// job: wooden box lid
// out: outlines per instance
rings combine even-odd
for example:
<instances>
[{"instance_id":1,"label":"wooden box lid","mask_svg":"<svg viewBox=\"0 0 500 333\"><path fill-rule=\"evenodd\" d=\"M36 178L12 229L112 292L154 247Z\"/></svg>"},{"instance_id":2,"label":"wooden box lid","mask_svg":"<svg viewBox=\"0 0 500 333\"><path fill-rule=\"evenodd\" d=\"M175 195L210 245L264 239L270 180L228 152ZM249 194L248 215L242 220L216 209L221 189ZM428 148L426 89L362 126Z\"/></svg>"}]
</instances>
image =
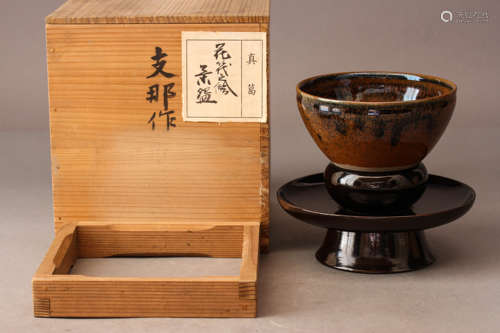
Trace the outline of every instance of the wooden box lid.
<instances>
[{"instance_id":1,"label":"wooden box lid","mask_svg":"<svg viewBox=\"0 0 500 333\"><path fill-rule=\"evenodd\" d=\"M159 0L69 0L45 19L48 24L81 24L104 23L209 23L269 23L269 0Z\"/></svg>"}]
</instances>

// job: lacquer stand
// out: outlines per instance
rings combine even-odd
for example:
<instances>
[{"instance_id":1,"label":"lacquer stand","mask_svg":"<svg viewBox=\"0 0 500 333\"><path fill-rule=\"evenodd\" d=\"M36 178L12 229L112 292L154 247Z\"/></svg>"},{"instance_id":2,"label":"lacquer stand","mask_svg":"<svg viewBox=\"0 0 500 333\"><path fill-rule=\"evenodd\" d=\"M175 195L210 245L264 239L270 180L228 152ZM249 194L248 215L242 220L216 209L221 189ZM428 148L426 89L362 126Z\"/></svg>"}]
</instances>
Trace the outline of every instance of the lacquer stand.
<instances>
[{"instance_id":1,"label":"lacquer stand","mask_svg":"<svg viewBox=\"0 0 500 333\"><path fill-rule=\"evenodd\" d=\"M297 179L286 184L279 189L277 195L281 207L291 215L302 221L328 229L323 243L316 254L316 258L323 264L333 268L360 273L390 273L412 271L428 266L435 261L426 241L424 230L454 221L466 213L471 207L475 199L475 192L471 187L457 181L440 176L430 175L425 191L418 201L408 209L390 214L386 212L371 215L352 212L341 207L328 193L325 187L322 173Z\"/></svg>"}]
</instances>

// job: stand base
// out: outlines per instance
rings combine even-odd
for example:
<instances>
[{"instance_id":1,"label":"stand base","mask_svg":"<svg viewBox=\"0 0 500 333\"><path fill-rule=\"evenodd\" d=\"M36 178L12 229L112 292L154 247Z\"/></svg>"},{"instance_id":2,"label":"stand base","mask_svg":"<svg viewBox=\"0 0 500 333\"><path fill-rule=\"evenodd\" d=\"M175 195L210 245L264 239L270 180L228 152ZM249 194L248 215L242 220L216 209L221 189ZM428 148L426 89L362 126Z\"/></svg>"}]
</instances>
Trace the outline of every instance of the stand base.
<instances>
[{"instance_id":1,"label":"stand base","mask_svg":"<svg viewBox=\"0 0 500 333\"><path fill-rule=\"evenodd\" d=\"M361 232L341 231L333 229L328 229L327 234L322 245L317 252L316 257L318 261L327 266L334 268L353 272L366 273L391 273L411 271L426 267L436 261L430 252L423 231L395 232Z\"/></svg>"}]
</instances>

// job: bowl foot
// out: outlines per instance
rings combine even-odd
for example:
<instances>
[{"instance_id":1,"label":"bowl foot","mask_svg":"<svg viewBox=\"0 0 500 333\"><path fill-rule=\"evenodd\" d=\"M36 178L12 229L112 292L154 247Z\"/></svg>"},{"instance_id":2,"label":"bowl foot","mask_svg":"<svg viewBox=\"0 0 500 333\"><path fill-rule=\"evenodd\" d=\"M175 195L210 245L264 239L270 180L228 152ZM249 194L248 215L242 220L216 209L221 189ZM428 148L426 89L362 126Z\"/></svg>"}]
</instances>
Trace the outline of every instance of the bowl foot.
<instances>
[{"instance_id":1,"label":"bowl foot","mask_svg":"<svg viewBox=\"0 0 500 333\"><path fill-rule=\"evenodd\" d=\"M423 268L433 263L435 260L428 247L423 231L395 232L363 232L341 231L332 229L328 229L326 236L322 245L316 253L316 259L323 264L330 267L342 270L361 273L391 273L412 271Z\"/></svg>"}]
</instances>

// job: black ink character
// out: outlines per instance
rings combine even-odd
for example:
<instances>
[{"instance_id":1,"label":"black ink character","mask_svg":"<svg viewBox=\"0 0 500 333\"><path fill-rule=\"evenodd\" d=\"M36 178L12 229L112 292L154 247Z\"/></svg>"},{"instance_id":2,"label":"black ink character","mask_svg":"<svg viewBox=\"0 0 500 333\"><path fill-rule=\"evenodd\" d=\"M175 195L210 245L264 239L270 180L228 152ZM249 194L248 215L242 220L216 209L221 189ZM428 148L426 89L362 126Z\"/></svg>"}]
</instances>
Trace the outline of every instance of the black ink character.
<instances>
[{"instance_id":1,"label":"black ink character","mask_svg":"<svg viewBox=\"0 0 500 333\"><path fill-rule=\"evenodd\" d=\"M255 84L253 83L249 83L248 86L248 94L251 95L255 95L256 93Z\"/></svg>"},{"instance_id":2,"label":"black ink character","mask_svg":"<svg viewBox=\"0 0 500 333\"><path fill-rule=\"evenodd\" d=\"M170 116L176 112L172 110L164 112L160 110L158 116L161 117L166 116L166 130L169 131L171 126L172 127L176 127L175 121L177 117L175 117ZM155 124L156 112L153 112L153 113L149 120L148 119L148 124L151 124L153 132L155 130L156 126Z\"/></svg>"},{"instance_id":3,"label":"black ink character","mask_svg":"<svg viewBox=\"0 0 500 333\"><path fill-rule=\"evenodd\" d=\"M147 92L146 100L150 102L151 103L154 101L158 102L159 86L160 85L156 84L151 86L150 86L148 91Z\"/></svg>"},{"instance_id":4,"label":"black ink character","mask_svg":"<svg viewBox=\"0 0 500 333\"><path fill-rule=\"evenodd\" d=\"M167 53L163 53L162 49L160 47L156 47L155 50L155 55L150 58L156 62L151 66L155 68L155 72L147 77L147 78L151 78L156 76L161 73L164 77L169 78L174 77L175 75L171 73L165 72L163 69L166 63L166 61L161 59L169 55L165 54Z\"/></svg>"},{"instance_id":5,"label":"black ink character","mask_svg":"<svg viewBox=\"0 0 500 333\"><path fill-rule=\"evenodd\" d=\"M150 124L151 122L152 130L155 130L155 122L154 120L156 116L156 112L154 112L152 116L150 118L147 123Z\"/></svg>"},{"instance_id":6,"label":"black ink character","mask_svg":"<svg viewBox=\"0 0 500 333\"><path fill-rule=\"evenodd\" d=\"M231 58L231 55L224 49L225 43L217 43L216 46L216 50L214 54L214 56L216 59L220 59L219 58L225 61L226 60Z\"/></svg>"},{"instance_id":7,"label":"black ink character","mask_svg":"<svg viewBox=\"0 0 500 333\"><path fill-rule=\"evenodd\" d=\"M229 77L227 69L231 64L230 62L226 62L226 60L231 59L231 55L224 49L225 43L216 43L216 50L214 54L216 61L217 66L216 72L218 76L218 81L215 86L216 90L220 92L224 95L230 93L237 97L237 95L227 82L227 78Z\"/></svg>"},{"instance_id":8,"label":"black ink character","mask_svg":"<svg viewBox=\"0 0 500 333\"><path fill-rule=\"evenodd\" d=\"M164 91L163 95L164 105L164 109L168 109L168 99L176 96L176 93L172 90L175 85L175 83L170 83L168 84L163 86ZM148 91L147 92L146 100L152 103L153 101L158 102L159 94L159 86L160 85L157 84L150 86Z\"/></svg>"},{"instance_id":9,"label":"black ink character","mask_svg":"<svg viewBox=\"0 0 500 333\"><path fill-rule=\"evenodd\" d=\"M173 110L168 111L169 105L169 99L176 96L176 94L173 90L176 83L173 82L163 85L163 101L164 111L160 110L158 113L158 118L166 117L166 130L169 131L171 127L176 127L175 121L176 117L172 116L176 112ZM168 55L159 47L155 47L155 55L150 58L156 62L151 66L155 68L155 72L147 77L148 78L154 77L160 74L167 78L170 78L176 76L163 70L167 62L162 59ZM150 86L146 94L146 100L150 103L159 101L160 84L155 84ZM147 122L147 123L151 125L152 130L154 131L156 127L157 112L155 110Z\"/></svg>"},{"instance_id":10,"label":"black ink character","mask_svg":"<svg viewBox=\"0 0 500 333\"><path fill-rule=\"evenodd\" d=\"M256 58L255 57L255 53L250 53L248 56L248 60L245 62L249 65L256 64L257 62Z\"/></svg>"},{"instance_id":11,"label":"black ink character","mask_svg":"<svg viewBox=\"0 0 500 333\"><path fill-rule=\"evenodd\" d=\"M198 88L196 99L196 103L200 104L203 103L217 103L217 101L211 99L211 94L210 87L200 88L202 87Z\"/></svg>"},{"instance_id":12,"label":"black ink character","mask_svg":"<svg viewBox=\"0 0 500 333\"><path fill-rule=\"evenodd\" d=\"M206 84L210 85L211 83L209 78L208 77L209 74L213 74L207 70L208 65L200 65L201 72L194 76L198 78L197 83L198 87L199 86L202 84Z\"/></svg>"},{"instance_id":13,"label":"black ink character","mask_svg":"<svg viewBox=\"0 0 500 333\"><path fill-rule=\"evenodd\" d=\"M176 127L176 125L175 123L176 117L175 117L170 116L175 112L171 110L169 111L164 111L166 112L160 111L159 113L159 117L166 116L166 130L169 131L170 129L170 127Z\"/></svg>"},{"instance_id":14,"label":"black ink character","mask_svg":"<svg viewBox=\"0 0 500 333\"><path fill-rule=\"evenodd\" d=\"M196 99L196 103L217 103L217 101L211 99L212 94L211 89L211 82L208 76L213 73L207 70L208 65L200 65L201 72L194 75L197 79L197 84L199 87L197 91Z\"/></svg>"},{"instance_id":15,"label":"black ink character","mask_svg":"<svg viewBox=\"0 0 500 333\"><path fill-rule=\"evenodd\" d=\"M237 97L238 96L232 89L225 78L219 78L219 80L217 84L216 83L215 88L223 94L226 95L230 92L232 94Z\"/></svg>"},{"instance_id":16,"label":"black ink character","mask_svg":"<svg viewBox=\"0 0 500 333\"><path fill-rule=\"evenodd\" d=\"M164 110L168 110L168 102L169 98L175 97L176 95L177 94L173 91L172 90L175 85L173 82L166 85L164 85L164 91L163 95L164 105Z\"/></svg>"},{"instance_id":17,"label":"black ink character","mask_svg":"<svg viewBox=\"0 0 500 333\"><path fill-rule=\"evenodd\" d=\"M216 70L220 78L221 74L222 76L226 77L228 76L227 67L228 69L228 64L224 62L216 62L218 66Z\"/></svg>"}]
</instances>

